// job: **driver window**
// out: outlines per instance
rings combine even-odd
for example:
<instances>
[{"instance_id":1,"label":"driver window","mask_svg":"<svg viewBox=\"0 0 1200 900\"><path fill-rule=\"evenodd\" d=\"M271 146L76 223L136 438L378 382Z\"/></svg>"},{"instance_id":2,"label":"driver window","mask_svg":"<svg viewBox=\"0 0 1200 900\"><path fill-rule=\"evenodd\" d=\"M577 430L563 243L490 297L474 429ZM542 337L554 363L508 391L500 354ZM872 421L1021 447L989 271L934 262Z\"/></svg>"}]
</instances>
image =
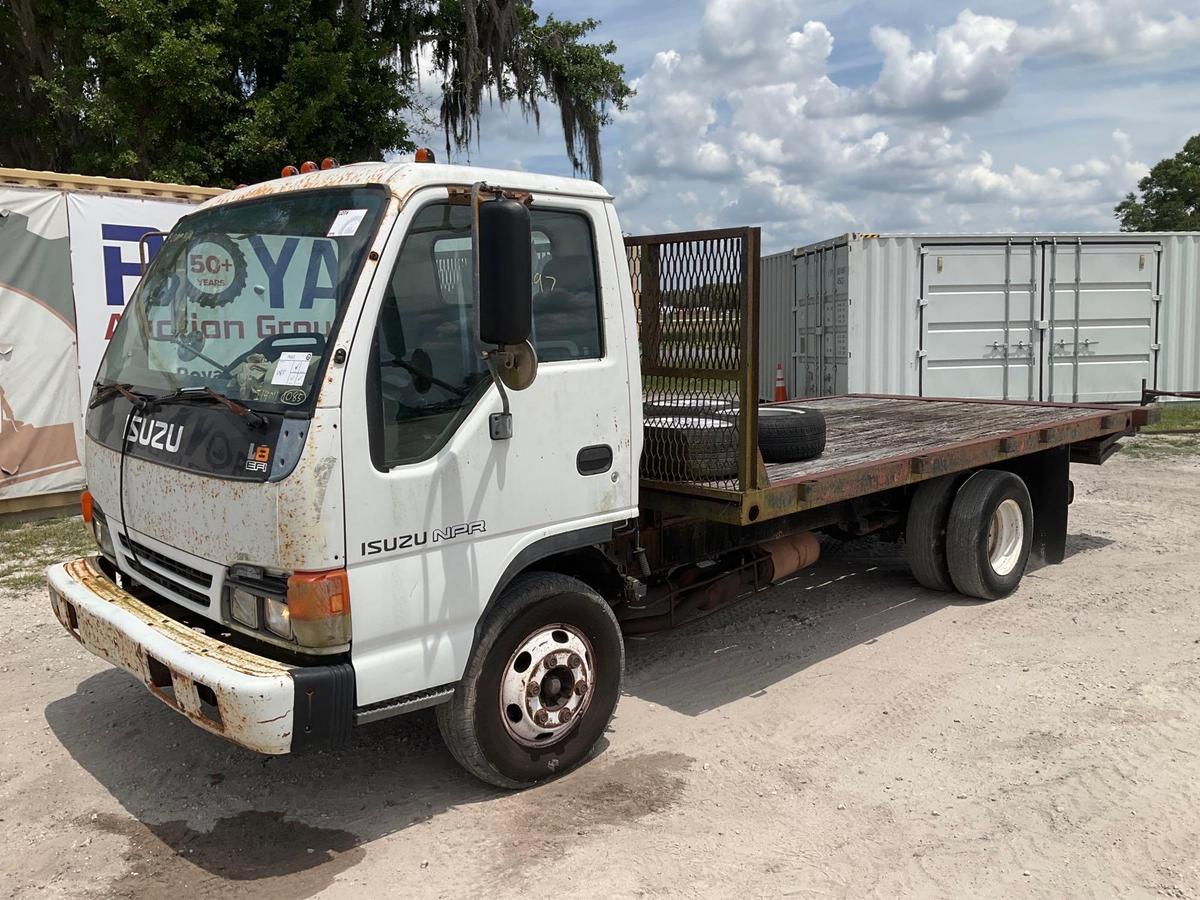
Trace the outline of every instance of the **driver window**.
<instances>
[{"instance_id":1,"label":"driver window","mask_svg":"<svg viewBox=\"0 0 1200 900\"><path fill-rule=\"evenodd\" d=\"M446 442L492 379L475 349L470 210L465 206L436 203L423 208L415 216L387 285L374 337L370 420L372 458L381 470L427 458ZM602 347L594 253L589 225L581 214L533 209L533 343L542 362L601 357Z\"/></svg>"}]
</instances>

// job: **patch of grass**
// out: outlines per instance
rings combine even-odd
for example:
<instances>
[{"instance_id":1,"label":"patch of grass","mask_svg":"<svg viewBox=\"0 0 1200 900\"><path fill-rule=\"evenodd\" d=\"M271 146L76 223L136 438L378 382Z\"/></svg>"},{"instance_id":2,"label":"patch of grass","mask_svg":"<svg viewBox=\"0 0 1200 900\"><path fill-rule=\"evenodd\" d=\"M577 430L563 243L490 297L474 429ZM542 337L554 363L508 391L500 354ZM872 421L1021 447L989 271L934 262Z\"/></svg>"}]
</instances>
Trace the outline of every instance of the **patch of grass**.
<instances>
[{"instance_id":1,"label":"patch of grass","mask_svg":"<svg viewBox=\"0 0 1200 900\"><path fill-rule=\"evenodd\" d=\"M1151 433L1190 428L1200 428L1200 403L1175 402L1162 404L1162 419L1157 423L1141 430L1145 433Z\"/></svg>"},{"instance_id":2,"label":"patch of grass","mask_svg":"<svg viewBox=\"0 0 1200 900\"><path fill-rule=\"evenodd\" d=\"M1122 443L1121 454L1130 458L1145 459L1173 459L1200 456L1200 437L1145 434Z\"/></svg>"},{"instance_id":3,"label":"patch of grass","mask_svg":"<svg viewBox=\"0 0 1200 900\"><path fill-rule=\"evenodd\" d=\"M50 565L94 552L94 542L88 528L78 515L17 524L0 523L0 585L0 589L25 593L45 583L43 570Z\"/></svg>"}]
</instances>

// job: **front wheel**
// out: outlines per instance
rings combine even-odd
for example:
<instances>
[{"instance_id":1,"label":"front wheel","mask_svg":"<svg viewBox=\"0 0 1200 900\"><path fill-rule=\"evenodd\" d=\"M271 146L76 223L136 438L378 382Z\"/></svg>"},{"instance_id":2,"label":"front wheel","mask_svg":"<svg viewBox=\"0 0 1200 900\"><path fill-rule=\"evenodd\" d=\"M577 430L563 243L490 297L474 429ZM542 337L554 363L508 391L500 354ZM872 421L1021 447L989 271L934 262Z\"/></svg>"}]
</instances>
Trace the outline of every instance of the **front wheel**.
<instances>
[{"instance_id":1,"label":"front wheel","mask_svg":"<svg viewBox=\"0 0 1200 900\"><path fill-rule=\"evenodd\" d=\"M585 760L607 727L620 696L625 652L619 626L610 606L590 587L574 578L554 573L532 572L518 577L501 595L451 701L437 708L439 728L454 758L477 778L502 788L519 789L565 773Z\"/></svg>"}]
</instances>

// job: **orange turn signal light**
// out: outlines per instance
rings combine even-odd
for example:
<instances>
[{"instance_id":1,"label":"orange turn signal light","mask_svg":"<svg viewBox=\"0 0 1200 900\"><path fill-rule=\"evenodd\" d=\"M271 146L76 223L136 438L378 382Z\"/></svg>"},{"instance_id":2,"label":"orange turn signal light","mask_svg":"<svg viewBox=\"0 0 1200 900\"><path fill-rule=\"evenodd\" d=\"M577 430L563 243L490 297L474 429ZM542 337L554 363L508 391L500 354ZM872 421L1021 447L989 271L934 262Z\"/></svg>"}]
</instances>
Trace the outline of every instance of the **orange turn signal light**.
<instances>
[{"instance_id":1,"label":"orange turn signal light","mask_svg":"<svg viewBox=\"0 0 1200 900\"><path fill-rule=\"evenodd\" d=\"M435 163L436 161L435 155L431 149L427 147L417 148L414 157L415 162L420 163Z\"/></svg>"},{"instance_id":2,"label":"orange turn signal light","mask_svg":"<svg viewBox=\"0 0 1200 900\"><path fill-rule=\"evenodd\" d=\"M327 619L348 614L350 610L350 598L347 572L343 570L313 573L297 573L290 576L288 581L287 604L292 621L311 621Z\"/></svg>"},{"instance_id":3,"label":"orange turn signal light","mask_svg":"<svg viewBox=\"0 0 1200 900\"><path fill-rule=\"evenodd\" d=\"M299 174L299 170L293 165L286 165L281 171L281 177L290 177Z\"/></svg>"},{"instance_id":4,"label":"orange turn signal light","mask_svg":"<svg viewBox=\"0 0 1200 900\"><path fill-rule=\"evenodd\" d=\"M83 521L88 524L92 524L94 517L94 500L89 491L86 490L81 493L80 499Z\"/></svg>"},{"instance_id":5,"label":"orange turn signal light","mask_svg":"<svg viewBox=\"0 0 1200 900\"><path fill-rule=\"evenodd\" d=\"M328 170L336 168L339 166L337 160L331 157L325 157L320 164L320 168L323 170Z\"/></svg>"},{"instance_id":6,"label":"orange turn signal light","mask_svg":"<svg viewBox=\"0 0 1200 900\"><path fill-rule=\"evenodd\" d=\"M299 170L301 174L305 174L318 171L318 164L310 160L302 163Z\"/></svg>"}]
</instances>

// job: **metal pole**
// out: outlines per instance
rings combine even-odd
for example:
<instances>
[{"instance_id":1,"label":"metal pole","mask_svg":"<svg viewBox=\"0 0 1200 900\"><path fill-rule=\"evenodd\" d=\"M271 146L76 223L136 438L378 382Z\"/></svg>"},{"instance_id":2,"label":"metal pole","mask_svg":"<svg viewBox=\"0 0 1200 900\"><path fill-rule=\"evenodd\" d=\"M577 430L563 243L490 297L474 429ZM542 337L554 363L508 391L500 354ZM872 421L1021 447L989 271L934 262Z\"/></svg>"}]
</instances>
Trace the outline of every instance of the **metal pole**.
<instances>
[{"instance_id":1,"label":"metal pole","mask_svg":"<svg viewBox=\"0 0 1200 900\"><path fill-rule=\"evenodd\" d=\"M1078 402L1079 355L1080 338L1079 334L1081 287L1081 273L1082 239L1077 236L1075 251L1074 304L1073 347L1072 402Z\"/></svg>"},{"instance_id":2,"label":"metal pole","mask_svg":"<svg viewBox=\"0 0 1200 900\"><path fill-rule=\"evenodd\" d=\"M1002 348L1003 384L1002 397L1007 400L1009 396L1009 367L1008 358L1010 334L1011 265L1012 242L1011 238L1006 241L1005 254L1004 303L1004 335Z\"/></svg>"},{"instance_id":3,"label":"metal pole","mask_svg":"<svg viewBox=\"0 0 1200 900\"><path fill-rule=\"evenodd\" d=\"M1047 346L1045 352L1045 357L1048 361L1047 401L1053 402L1055 398L1054 391L1054 374L1055 366L1054 353L1056 276L1057 260L1057 238L1052 238L1051 243L1051 269L1049 285L1050 305L1049 305Z\"/></svg>"},{"instance_id":4,"label":"metal pole","mask_svg":"<svg viewBox=\"0 0 1200 900\"><path fill-rule=\"evenodd\" d=\"M1035 360L1034 345L1034 336L1037 331L1036 310L1036 251L1037 243L1036 239L1031 239L1029 250L1030 256L1029 291L1030 296L1029 313L1029 332L1030 342L1027 357L1028 381L1027 400L1034 400L1034 364Z\"/></svg>"}]
</instances>

